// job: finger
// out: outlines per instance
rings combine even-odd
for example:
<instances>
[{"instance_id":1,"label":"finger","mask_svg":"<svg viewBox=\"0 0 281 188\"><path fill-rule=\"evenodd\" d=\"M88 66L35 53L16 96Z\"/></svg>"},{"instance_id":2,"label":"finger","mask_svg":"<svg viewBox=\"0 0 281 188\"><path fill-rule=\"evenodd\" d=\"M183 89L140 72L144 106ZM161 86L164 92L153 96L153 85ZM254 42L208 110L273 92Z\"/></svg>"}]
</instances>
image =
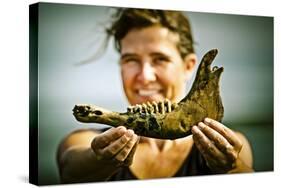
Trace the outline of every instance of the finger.
<instances>
[{"instance_id":1,"label":"finger","mask_svg":"<svg viewBox=\"0 0 281 188\"><path fill-rule=\"evenodd\" d=\"M126 128L122 126L120 126L116 128L112 128L99 135L95 137L92 143L92 147L100 149L105 147L111 143L112 142L124 135L126 132Z\"/></svg>"},{"instance_id":2,"label":"finger","mask_svg":"<svg viewBox=\"0 0 281 188\"><path fill-rule=\"evenodd\" d=\"M204 135L204 134L197 126L193 126L191 131L192 131L194 143L205 158L223 158L222 154L216 147L209 139L208 137Z\"/></svg>"},{"instance_id":3,"label":"finger","mask_svg":"<svg viewBox=\"0 0 281 188\"><path fill-rule=\"evenodd\" d=\"M213 142L220 151L227 155L230 159L234 160L236 157L236 156L234 148L223 136L213 129L201 122L198 125L198 126L203 133Z\"/></svg>"},{"instance_id":4,"label":"finger","mask_svg":"<svg viewBox=\"0 0 281 188\"><path fill-rule=\"evenodd\" d=\"M230 129L222 124L214 120L209 118L205 118L204 121L204 123L214 129L218 132L224 137L226 138L229 143L235 147L240 147L241 143L239 139L235 133Z\"/></svg>"},{"instance_id":5,"label":"finger","mask_svg":"<svg viewBox=\"0 0 281 188\"><path fill-rule=\"evenodd\" d=\"M205 124L201 122L198 125L198 126L203 133L212 141L213 141L214 144L222 151L226 150L227 146L229 145L231 146L229 142L219 133L215 130Z\"/></svg>"},{"instance_id":6,"label":"finger","mask_svg":"<svg viewBox=\"0 0 281 188\"><path fill-rule=\"evenodd\" d=\"M99 151L99 154L103 156L104 158L109 159L116 155L118 152L122 150L131 139L133 135L133 131L131 130L127 130L125 134L107 146Z\"/></svg>"},{"instance_id":7,"label":"finger","mask_svg":"<svg viewBox=\"0 0 281 188\"><path fill-rule=\"evenodd\" d=\"M138 136L134 134L132 138L125 146L115 157L116 160L121 161L125 161L125 160L128 156L129 154L132 150L135 144L138 140Z\"/></svg>"},{"instance_id":8,"label":"finger","mask_svg":"<svg viewBox=\"0 0 281 188\"><path fill-rule=\"evenodd\" d=\"M132 164L135 152L137 148L140 138L139 136L138 138L132 149L127 157L124 162L126 166L127 165L128 166Z\"/></svg>"}]
</instances>

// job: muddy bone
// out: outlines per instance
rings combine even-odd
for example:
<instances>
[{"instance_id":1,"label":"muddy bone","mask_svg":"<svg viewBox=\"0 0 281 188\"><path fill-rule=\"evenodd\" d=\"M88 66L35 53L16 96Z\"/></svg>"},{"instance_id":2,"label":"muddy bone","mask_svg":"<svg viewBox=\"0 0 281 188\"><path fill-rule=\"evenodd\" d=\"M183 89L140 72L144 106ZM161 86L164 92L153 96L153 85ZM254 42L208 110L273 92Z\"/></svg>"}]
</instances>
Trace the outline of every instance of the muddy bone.
<instances>
[{"instance_id":1,"label":"muddy bone","mask_svg":"<svg viewBox=\"0 0 281 188\"><path fill-rule=\"evenodd\" d=\"M130 129L134 130L136 134L148 137L166 139L174 139L184 137L191 134L191 127L197 124L206 117L221 121L223 117L224 110L220 94L220 90L219 83L221 74L223 71L223 67L218 68L216 66L211 69L211 64L217 54L217 50L213 49L206 53L202 59L198 68L194 82L190 91L179 103L173 103L167 99L160 102L149 102L128 107L126 112L121 113L112 111L93 105L83 104L74 106L73 114L79 122L90 123L97 123L106 124L115 127L122 125Z\"/></svg>"}]
</instances>

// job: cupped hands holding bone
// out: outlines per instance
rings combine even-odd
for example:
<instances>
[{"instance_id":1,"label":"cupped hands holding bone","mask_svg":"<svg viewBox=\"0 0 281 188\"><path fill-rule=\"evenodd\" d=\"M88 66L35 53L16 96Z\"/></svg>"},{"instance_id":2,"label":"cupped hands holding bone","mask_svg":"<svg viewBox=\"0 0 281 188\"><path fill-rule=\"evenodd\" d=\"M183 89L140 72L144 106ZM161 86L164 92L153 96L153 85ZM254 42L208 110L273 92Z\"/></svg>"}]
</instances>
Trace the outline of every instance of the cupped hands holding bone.
<instances>
[{"instance_id":1,"label":"cupped hands holding bone","mask_svg":"<svg viewBox=\"0 0 281 188\"><path fill-rule=\"evenodd\" d=\"M237 134L232 130L219 122L209 118L205 118L203 122L198 123L197 125L192 127L193 140L196 146L206 161L209 168L215 173L228 173L234 171L239 167L242 161L240 161L239 156L241 150L243 145L241 140Z\"/></svg>"},{"instance_id":2,"label":"cupped hands holding bone","mask_svg":"<svg viewBox=\"0 0 281 188\"><path fill-rule=\"evenodd\" d=\"M131 165L133 158L139 139L139 138L136 134L135 135L133 130L126 129L125 127L121 126L120 126L116 128L112 128L102 133L94 138L91 144L91 148L92 148L96 156L97 160L111 164L112 164L118 167Z\"/></svg>"}]
</instances>

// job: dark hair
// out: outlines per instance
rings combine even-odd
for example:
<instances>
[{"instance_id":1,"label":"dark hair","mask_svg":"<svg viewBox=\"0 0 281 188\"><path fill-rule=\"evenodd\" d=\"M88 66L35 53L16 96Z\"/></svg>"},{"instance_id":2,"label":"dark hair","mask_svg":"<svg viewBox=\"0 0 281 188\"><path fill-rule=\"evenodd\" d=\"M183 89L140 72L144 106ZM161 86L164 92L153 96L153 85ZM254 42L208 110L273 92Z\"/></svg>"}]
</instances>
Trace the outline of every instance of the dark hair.
<instances>
[{"instance_id":1,"label":"dark hair","mask_svg":"<svg viewBox=\"0 0 281 188\"><path fill-rule=\"evenodd\" d=\"M159 10L145 9L121 8L116 10L118 11L113 15L113 22L111 26L107 28L107 32L108 36L113 36L114 38L115 46L116 50L120 52L121 48L121 43L120 45L121 40L125 37L130 30L135 29L139 29L155 25L159 25L169 29L171 31L178 34L179 36L178 48L183 59L187 55L194 52L193 41L190 24L188 19L182 12L176 11Z\"/></svg>"}]
</instances>

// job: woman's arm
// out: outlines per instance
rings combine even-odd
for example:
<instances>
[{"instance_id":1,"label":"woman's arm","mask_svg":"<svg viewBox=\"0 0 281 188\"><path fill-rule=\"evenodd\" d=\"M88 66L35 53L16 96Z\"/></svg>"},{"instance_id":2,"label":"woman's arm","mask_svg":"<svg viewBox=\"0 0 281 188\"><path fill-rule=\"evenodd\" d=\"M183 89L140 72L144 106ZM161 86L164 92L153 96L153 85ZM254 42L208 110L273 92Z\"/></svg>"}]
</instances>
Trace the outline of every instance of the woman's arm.
<instances>
[{"instance_id":1,"label":"woman's arm","mask_svg":"<svg viewBox=\"0 0 281 188\"><path fill-rule=\"evenodd\" d=\"M72 133L63 140L58 149L57 161L60 173L61 182L66 183L98 181L105 181L112 175L122 166L131 164L136 145L138 138L130 129L130 131L123 127L119 127L117 128L112 128L105 132L100 134L91 130L80 130Z\"/></svg>"},{"instance_id":2,"label":"woman's arm","mask_svg":"<svg viewBox=\"0 0 281 188\"><path fill-rule=\"evenodd\" d=\"M240 152L239 153L238 157L236 161L236 167L227 173L235 173L248 172L252 172L254 171L253 166L253 159L252 150L249 142L245 136L241 133L237 132L235 132L237 136L240 140L242 143L242 147Z\"/></svg>"}]
</instances>

